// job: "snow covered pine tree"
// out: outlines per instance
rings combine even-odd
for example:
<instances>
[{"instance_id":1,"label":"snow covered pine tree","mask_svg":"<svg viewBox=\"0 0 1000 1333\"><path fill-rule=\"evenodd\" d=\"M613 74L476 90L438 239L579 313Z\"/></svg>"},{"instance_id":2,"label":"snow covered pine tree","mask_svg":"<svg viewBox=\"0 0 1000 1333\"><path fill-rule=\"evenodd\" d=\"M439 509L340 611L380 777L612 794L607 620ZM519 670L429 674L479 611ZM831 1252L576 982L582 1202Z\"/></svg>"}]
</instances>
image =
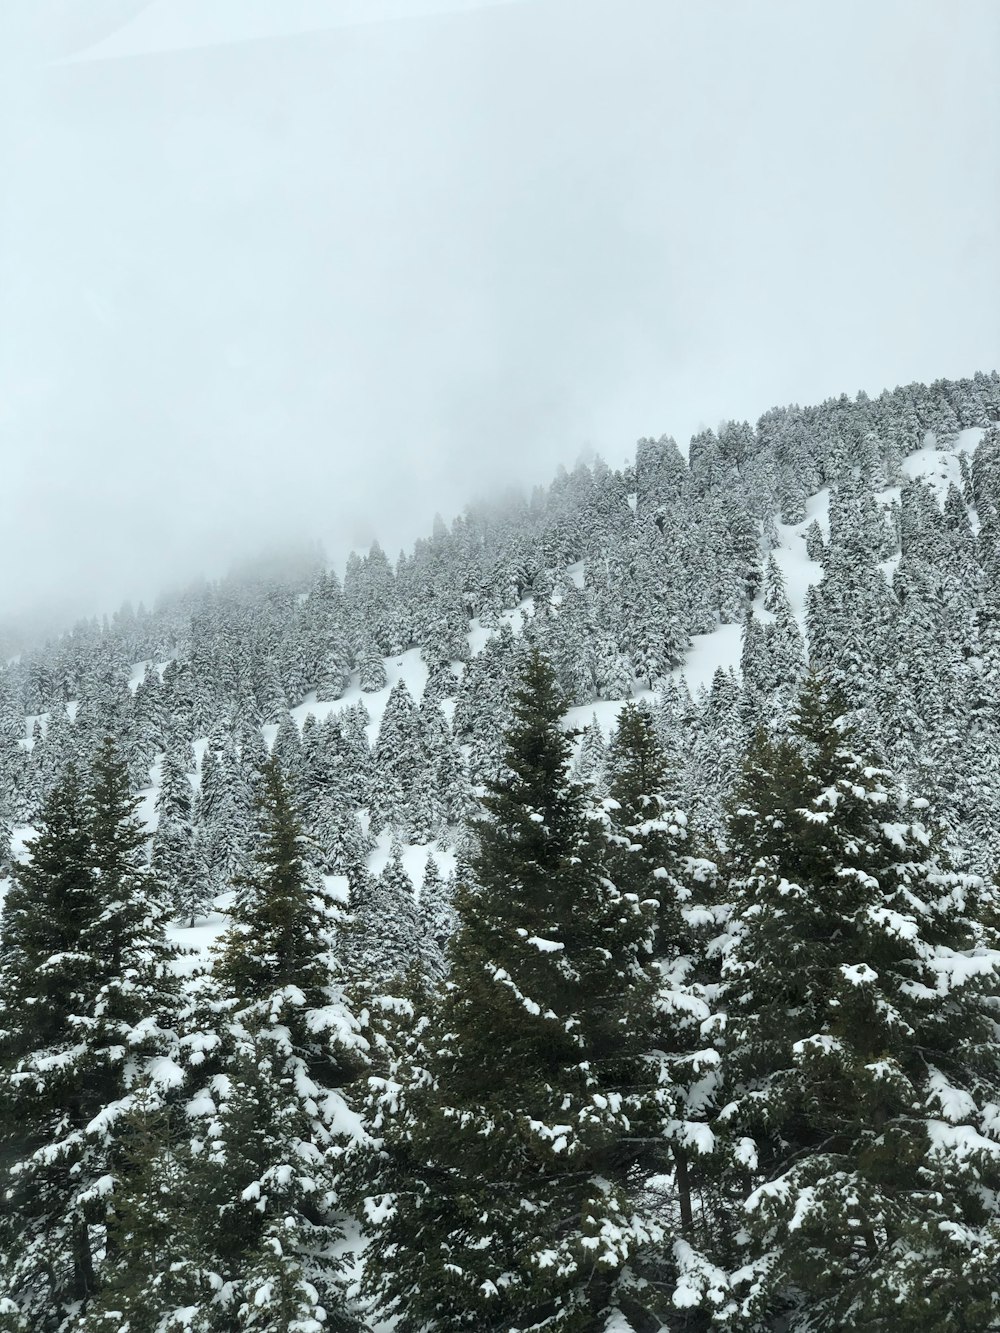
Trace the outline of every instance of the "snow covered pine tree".
<instances>
[{"instance_id":1,"label":"snow covered pine tree","mask_svg":"<svg viewBox=\"0 0 1000 1333\"><path fill-rule=\"evenodd\" d=\"M998 1328L996 1197L1000 1184L1000 1057L996 933L979 923L985 885L949 869L923 802L909 799L888 771L858 754L838 704L815 676L803 688L787 741L757 735L729 826L736 916L725 968L729 1016L724 1060L729 1099L718 1117L734 1144L735 1188L745 1201L735 1209L746 1240L731 1305L718 1311L721 1323L738 1330L785 1328L791 1333L969 1333Z\"/></svg>"},{"instance_id":2,"label":"snow covered pine tree","mask_svg":"<svg viewBox=\"0 0 1000 1333\"><path fill-rule=\"evenodd\" d=\"M140 1100L160 1106L183 1076L176 1062L179 995L164 927L167 911L143 865L144 831L137 821L126 768L108 739L94 759L92 786L85 791L71 766L46 799L28 863L18 867L0 922L0 1104L3 1127L0 1230L0 1320L5 1329L37 1333L74 1326L117 1264L112 1227L123 1158L116 1130Z\"/></svg>"},{"instance_id":3,"label":"snow covered pine tree","mask_svg":"<svg viewBox=\"0 0 1000 1333\"><path fill-rule=\"evenodd\" d=\"M564 706L553 671L541 652L532 651L515 695L502 776L488 786L472 883L458 892L459 928L449 947L450 982L417 1043L406 1082L385 1085L383 1193L371 1196L365 1284L383 1317L395 1317L400 1333L464 1329L574 1331L629 1327L621 1310L645 1304L629 1269L636 1251L659 1235L634 1208L625 1185L639 1148L630 1141L657 1093L642 1059L653 986L644 964L652 923L652 908L617 890L605 874L602 824L587 816L585 792L569 775L571 741L560 725ZM393 1177L385 1161L406 1166Z\"/></svg>"}]
</instances>

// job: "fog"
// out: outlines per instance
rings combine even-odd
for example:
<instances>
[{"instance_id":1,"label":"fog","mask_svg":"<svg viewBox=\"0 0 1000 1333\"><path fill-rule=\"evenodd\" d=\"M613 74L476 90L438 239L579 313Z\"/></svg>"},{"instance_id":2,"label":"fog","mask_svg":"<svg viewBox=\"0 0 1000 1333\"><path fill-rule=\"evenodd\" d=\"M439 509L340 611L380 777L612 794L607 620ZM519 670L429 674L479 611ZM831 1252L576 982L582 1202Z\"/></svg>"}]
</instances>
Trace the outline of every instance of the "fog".
<instances>
[{"instance_id":1,"label":"fog","mask_svg":"<svg viewBox=\"0 0 1000 1333\"><path fill-rule=\"evenodd\" d=\"M12 0L0 10L0 439L4 467L0 617L40 608L89 613L145 597L274 542L318 537L335 563L376 536L392 555L477 495L545 481L589 448L620 465L642 434L688 435L727 416L754 419L771 405L993 368L1000 362L1000 90L995 75L1000 9L992 0L842 0L836 5L705 0L441 0Z\"/></svg>"}]
</instances>

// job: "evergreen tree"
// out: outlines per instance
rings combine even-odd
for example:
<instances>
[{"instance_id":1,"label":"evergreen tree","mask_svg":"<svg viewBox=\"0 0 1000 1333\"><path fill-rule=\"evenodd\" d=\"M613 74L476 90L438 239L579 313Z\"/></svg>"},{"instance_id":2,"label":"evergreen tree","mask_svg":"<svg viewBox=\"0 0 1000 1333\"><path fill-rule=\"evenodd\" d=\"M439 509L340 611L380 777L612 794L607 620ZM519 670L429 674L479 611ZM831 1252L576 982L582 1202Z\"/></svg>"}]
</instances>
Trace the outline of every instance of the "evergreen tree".
<instances>
[{"instance_id":1,"label":"evergreen tree","mask_svg":"<svg viewBox=\"0 0 1000 1333\"><path fill-rule=\"evenodd\" d=\"M432 981L438 981L447 971L446 947L456 927L457 922L453 899L452 886L442 878L437 862L432 855L428 855L420 890L418 906L420 939L420 958L423 969Z\"/></svg>"},{"instance_id":2,"label":"evergreen tree","mask_svg":"<svg viewBox=\"0 0 1000 1333\"><path fill-rule=\"evenodd\" d=\"M356 867L349 871L350 889L352 976L370 993L377 993L408 972L419 956L421 935L414 887L404 867L400 842L393 838L389 859L381 874L374 876Z\"/></svg>"},{"instance_id":3,"label":"evergreen tree","mask_svg":"<svg viewBox=\"0 0 1000 1333\"><path fill-rule=\"evenodd\" d=\"M191 1297L197 1286L201 1258L192 1247L191 1215L203 1201L193 1196L188 1157L188 1118L181 1107L169 1105L148 1081L138 1086L129 1109L116 1121L115 1134L120 1173L107 1228L107 1257L99 1290L71 1327L80 1333L156 1333L165 1328L190 1326Z\"/></svg>"},{"instance_id":4,"label":"evergreen tree","mask_svg":"<svg viewBox=\"0 0 1000 1333\"><path fill-rule=\"evenodd\" d=\"M622 710L608 749L608 870L618 887L655 906L655 928L650 955L654 990L652 1011L645 1021L649 1066L657 1070L657 1098L643 1128L649 1137L644 1163L647 1174L660 1178L673 1176L675 1207L665 1208L663 1222L668 1234L680 1233L690 1249L694 1240L696 1199L700 1199L699 1231L703 1234L717 1225L698 1177L715 1144L708 1122L713 1103L719 1055L712 1034L722 1029L716 1016L717 969L708 963L708 946L720 930L726 913L717 911L712 894L717 873L714 863L696 853L685 813L671 805L667 792L677 784L658 738L652 711L644 704L628 703Z\"/></svg>"},{"instance_id":5,"label":"evergreen tree","mask_svg":"<svg viewBox=\"0 0 1000 1333\"><path fill-rule=\"evenodd\" d=\"M551 667L537 651L529 655L506 744L506 776L490 785L474 863L476 884L458 890L459 928L450 945L451 980L412 1058L417 1067L402 1088L394 1084L377 1117L385 1135L385 1198L371 1220L366 1287L403 1333L423 1328L590 1329L612 1321L617 1311L649 1296L630 1280L630 1263L653 1234L624 1188L636 1150L629 1144L649 1087L640 1077L642 1018L650 1002L650 983L641 960L650 922L637 901L617 891L603 871L603 838L586 813L584 793L569 777L570 743L559 723L563 708Z\"/></svg>"},{"instance_id":6,"label":"evergreen tree","mask_svg":"<svg viewBox=\"0 0 1000 1333\"><path fill-rule=\"evenodd\" d=\"M141 1094L161 1105L180 1073L176 1063L178 995L171 954L163 933L165 912L143 864L144 833L137 821L126 768L109 739L94 758L92 787L85 792L72 765L47 797L28 863L19 866L0 921L0 995L4 1024L0 1039L0 1101L3 1131L0 1292L6 1297L8 1327L31 1332L62 1328L72 1312L85 1312L115 1259L113 1217L124 1164L116 1131Z\"/></svg>"},{"instance_id":7,"label":"evergreen tree","mask_svg":"<svg viewBox=\"0 0 1000 1333\"><path fill-rule=\"evenodd\" d=\"M215 1060L221 1068L198 1099L204 1115L193 1161L194 1181L203 1203L195 1222L203 1268L201 1306L208 1329L244 1328L277 1333L314 1333L351 1325L337 1245L342 1235L337 1207L336 1164L343 1147L337 1127L350 1119L340 1088L354 1073L362 1056L358 1025L340 989L334 955L336 908L311 871L311 858L289 786L273 758L263 770L259 801L259 820L252 871L238 884L230 928L219 944L214 970L226 1015Z\"/></svg>"},{"instance_id":8,"label":"evergreen tree","mask_svg":"<svg viewBox=\"0 0 1000 1333\"><path fill-rule=\"evenodd\" d=\"M367 638L359 651L357 657L361 689L366 693L377 692L386 687L387 681L384 663L382 656L371 640Z\"/></svg>"},{"instance_id":9,"label":"evergreen tree","mask_svg":"<svg viewBox=\"0 0 1000 1333\"><path fill-rule=\"evenodd\" d=\"M378 830L387 823L401 826L405 824L415 792L420 789L424 775L418 723L418 712L405 682L401 678L392 688L381 720L377 744L374 751L374 783L371 801L372 826Z\"/></svg>"},{"instance_id":10,"label":"evergreen tree","mask_svg":"<svg viewBox=\"0 0 1000 1333\"><path fill-rule=\"evenodd\" d=\"M214 974L232 993L248 1004L292 984L304 992L307 1000L315 1001L327 982L329 962L318 942L328 941L332 909L310 870L307 841L302 833L292 791L276 759L270 759L263 769L252 872L237 882L237 895L230 911L231 925L220 943Z\"/></svg>"},{"instance_id":11,"label":"evergreen tree","mask_svg":"<svg viewBox=\"0 0 1000 1333\"><path fill-rule=\"evenodd\" d=\"M573 770L574 777L591 788L595 794L604 795L606 786L606 770L607 748L601 727L595 713L591 722L583 729L579 751L574 761Z\"/></svg>"},{"instance_id":12,"label":"evergreen tree","mask_svg":"<svg viewBox=\"0 0 1000 1333\"><path fill-rule=\"evenodd\" d=\"M198 918L210 914L214 900L214 886L208 867L200 855L194 829L192 788L187 775L175 757L169 751L163 757L156 803L158 822L152 841L150 859L151 867L168 900L172 914L192 927Z\"/></svg>"},{"instance_id":13,"label":"evergreen tree","mask_svg":"<svg viewBox=\"0 0 1000 1333\"><path fill-rule=\"evenodd\" d=\"M756 737L729 826L736 916L725 963L729 1011L725 1063L729 1099L719 1118L735 1144L746 1238L731 1313L735 1328L768 1328L772 1319L803 1333L864 1330L993 1329L998 1311L995 1285L982 1276L993 1252L991 1196L1000 1184L1000 1136L993 1111L1000 1089L995 998L1000 957L992 933L977 922L983 885L948 869L922 803L908 800L885 769L860 756L835 704L817 677L803 687L789 740Z\"/></svg>"}]
</instances>

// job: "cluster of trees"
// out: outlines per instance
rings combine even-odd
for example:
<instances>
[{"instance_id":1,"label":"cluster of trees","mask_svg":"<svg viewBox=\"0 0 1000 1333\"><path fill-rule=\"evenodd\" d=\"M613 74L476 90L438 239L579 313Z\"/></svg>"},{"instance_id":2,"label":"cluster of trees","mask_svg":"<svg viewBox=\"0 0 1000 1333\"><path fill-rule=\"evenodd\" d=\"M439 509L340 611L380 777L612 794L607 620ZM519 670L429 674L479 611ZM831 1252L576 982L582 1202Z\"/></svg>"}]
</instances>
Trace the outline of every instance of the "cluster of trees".
<instances>
[{"instance_id":1,"label":"cluster of trees","mask_svg":"<svg viewBox=\"0 0 1000 1333\"><path fill-rule=\"evenodd\" d=\"M386 1072L369 1080L368 1119L375 1140L361 1153L370 1237L364 1287L401 1330L496 1329L985 1330L997 1327L1000 1157L1000 987L995 888L952 869L926 801L910 799L889 770L867 753L821 678L807 677L781 738L758 731L730 799L727 848L707 858L684 814L670 805L671 777L650 710L627 704L605 758L607 798L601 801L570 777L570 749L553 672L536 653L516 694L503 774L490 788L470 880L460 893L449 986L405 1011Z\"/></svg>"},{"instance_id":2,"label":"cluster of trees","mask_svg":"<svg viewBox=\"0 0 1000 1333\"><path fill-rule=\"evenodd\" d=\"M311 866L288 786L273 759L261 769L252 871L238 882L228 930L208 971L167 943L164 895L143 859L144 834L128 791L127 769L109 740L96 755L89 783L70 766L47 798L27 862L19 866L0 921L0 1328L26 1333L60 1330L262 1329L306 1333L335 1328L344 1300L337 1248L343 1236L334 1204L342 1140L354 1117L339 1089L365 1065L365 1040L342 989L335 947L339 913Z\"/></svg>"},{"instance_id":3,"label":"cluster of trees","mask_svg":"<svg viewBox=\"0 0 1000 1333\"><path fill-rule=\"evenodd\" d=\"M804 677L781 733L758 729L728 803L727 845L714 848L670 799L674 780L651 707L627 703L602 757L603 791L575 777L557 672L536 647L524 654L498 774L488 785L455 903L448 906L432 861L418 905L394 855L384 881L400 919L424 917L445 947L430 959L415 949L380 964L365 891L343 912L318 878L290 783L273 755L259 768L253 859L207 969L167 945L162 895L145 862L125 765L105 742L85 783L71 767L51 791L28 860L18 868L0 920L0 1257L0 1327L12 1330L259 1330L306 1333L392 1321L404 1333L483 1328L651 1333L657 1329L821 1333L849 1330L991 1330L1000 1320L995 1274L1000 1255L1000 957L995 886L954 869L927 801L910 797L846 719L835 693L817 674ZM360 1275L347 1236L360 1229L365 1245Z\"/></svg>"},{"instance_id":4,"label":"cluster of trees","mask_svg":"<svg viewBox=\"0 0 1000 1333\"><path fill-rule=\"evenodd\" d=\"M1000 795L993 698L1000 377L994 374L768 411L755 425L733 422L694 437L686 460L670 437L639 440L633 463L614 471L597 458L525 497L474 507L391 564L377 543L364 557L352 555L342 582L315 555L260 567L166 598L150 611L125 608L104 625L86 621L48 644L32 646L0 671L0 822L29 824L67 757L83 768L104 734L115 735L134 792L148 788L159 754L170 752L189 775L198 771L190 746L207 738L220 771L258 763L261 727L277 727L293 748L291 708L340 698L353 680L370 694L386 690L385 656L417 648L430 673L430 703L454 702L454 726L420 705L420 771L372 773L365 719L318 731L316 771L325 785L336 767L343 794L314 831L341 851L362 846L352 820L373 801L403 838L436 836L462 818L471 786L496 774L500 732L515 670L511 630L527 608L530 634L556 665L561 688L573 704L627 697L637 684L665 691L681 753L744 751L757 720L778 700L786 708L790 680L806 650L769 554L782 523L803 523L809 496L830 489L830 532L811 524L804 539L819 578L808 605L808 655L849 694L865 738L888 754L903 780L930 791L971 868L987 872L1000 854L988 813ZM745 626L744 671L693 700L670 690L670 677L695 636L729 622ZM942 510L929 486L906 478L903 463L929 436L945 446L970 425L986 431L970 465L966 459ZM226 778L235 811L198 835L210 868L222 879L245 860L249 800ZM733 776L728 762L703 784L696 764L683 790L686 803L722 830L721 792ZM487 650L470 657L469 618L492 634ZM390 711L398 732L406 728L405 706Z\"/></svg>"}]
</instances>

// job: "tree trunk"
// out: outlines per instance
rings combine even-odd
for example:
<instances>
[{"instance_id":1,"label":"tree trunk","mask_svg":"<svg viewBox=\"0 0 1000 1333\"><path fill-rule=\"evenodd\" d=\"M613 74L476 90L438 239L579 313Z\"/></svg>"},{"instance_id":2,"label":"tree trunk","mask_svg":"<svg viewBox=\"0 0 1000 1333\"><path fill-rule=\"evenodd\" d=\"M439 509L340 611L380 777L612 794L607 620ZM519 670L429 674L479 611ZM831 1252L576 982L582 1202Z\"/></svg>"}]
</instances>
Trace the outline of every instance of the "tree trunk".
<instances>
[{"instance_id":1,"label":"tree trunk","mask_svg":"<svg viewBox=\"0 0 1000 1333\"><path fill-rule=\"evenodd\" d=\"M74 1299L84 1304L95 1289L95 1278L88 1226L84 1218L76 1218L73 1223L73 1264L74 1268L73 1285Z\"/></svg>"},{"instance_id":2,"label":"tree trunk","mask_svg":"<svg viewBox=\"0 0 1000 1333\"><path fill-rule=\"evenodd\" d=\"M690 1238L693 1230L693 1214L687 1158L683 1150L675 1146L673 1152L676 1169L676 1174L682 1233L685 1238Z\"/></svg>"}]
</instances>

